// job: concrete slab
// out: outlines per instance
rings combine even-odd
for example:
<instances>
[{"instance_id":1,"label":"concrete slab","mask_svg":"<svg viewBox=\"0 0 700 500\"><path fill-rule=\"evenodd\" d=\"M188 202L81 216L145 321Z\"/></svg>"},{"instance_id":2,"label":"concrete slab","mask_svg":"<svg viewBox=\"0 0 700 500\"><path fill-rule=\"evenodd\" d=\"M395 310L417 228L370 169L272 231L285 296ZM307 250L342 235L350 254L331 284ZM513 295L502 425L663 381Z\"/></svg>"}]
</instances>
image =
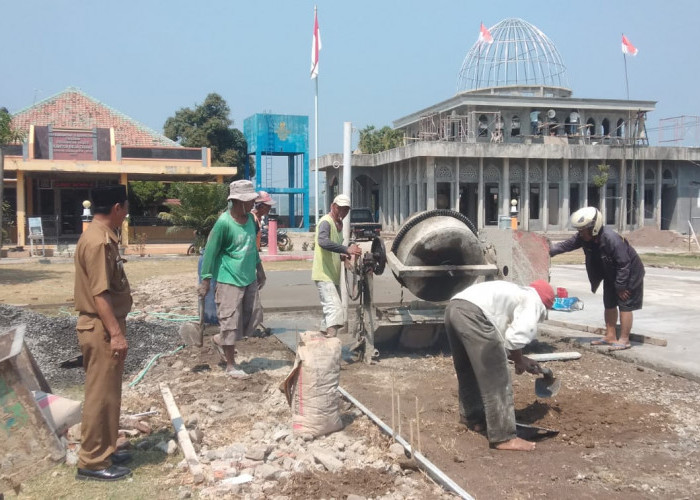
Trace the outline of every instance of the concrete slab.
<instances>
[{"instance_id":1,"label":"concrete slab","mask_svg":"<svg viewBox=\"0 0 700 500\"><path fill-rule=\"evenodd\" d=\"M700 272L648 267L646 271L643 309L635 312L632 332L667 339L667 347L633 343L633 349L616 352L615 356L634 361L639 360L650 366L655 365L662 369L700 380L700 338L697 334L700 323L700 303L697 298L700 287ZM554 266L551 271L552 286L567 288L569 296L575 296L584 301L584 310L570 312L550 311L549 318L593 327L604 327L604 309L602 301L602 288L595 294L591 293L584 265ZM579 339L584 343L601 336L580 332Z\"/></svg>"}]
</instances>

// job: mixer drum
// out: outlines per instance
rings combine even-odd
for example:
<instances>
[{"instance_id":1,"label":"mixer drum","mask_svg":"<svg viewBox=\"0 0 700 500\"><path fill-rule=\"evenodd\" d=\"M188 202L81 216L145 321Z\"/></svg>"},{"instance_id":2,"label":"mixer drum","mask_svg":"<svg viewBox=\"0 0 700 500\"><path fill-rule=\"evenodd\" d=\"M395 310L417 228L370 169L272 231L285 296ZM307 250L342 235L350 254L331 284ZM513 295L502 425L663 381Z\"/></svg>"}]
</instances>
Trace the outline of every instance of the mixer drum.
<instances>
[{"instance_id":1,"label":"mixer drum","mask_svg":"<svg viewBox=\"0 0 700 500\"><path fill-rule=\"evenodd\" d=\"M399 261L406 266L482 265L486 263L484 251L476 235L476 231L471 221L459 213L449 210L433 210L416 214L405 221L395 239L391 250ZM476 281L477 275L455 271L435 276L406 276L396 279L420 299L433 302L445 301Z\"/></svg>"}]
</instances>

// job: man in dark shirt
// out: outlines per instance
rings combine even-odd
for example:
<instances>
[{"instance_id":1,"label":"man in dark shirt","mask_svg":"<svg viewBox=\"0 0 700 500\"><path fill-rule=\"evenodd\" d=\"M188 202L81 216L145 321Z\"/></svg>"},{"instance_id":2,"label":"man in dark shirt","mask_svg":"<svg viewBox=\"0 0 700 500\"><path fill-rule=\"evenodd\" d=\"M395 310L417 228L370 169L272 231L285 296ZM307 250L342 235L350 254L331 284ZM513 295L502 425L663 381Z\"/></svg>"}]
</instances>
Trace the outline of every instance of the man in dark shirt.
<instances>
[{"instance_id":1,"label":"man in dark shirt","mask_svg":"<svg viewBox=\"0 0 700 500\"><path fill-rule=\"evenodd\" d=\"M633 247L617 233L603 225L603 217L599 210L594 207L585 207L575 212L571 217L572 224L579 232L569 239L550 246L550 257L580 248L584 250L586 268L593 294L603 281L603 299L605 311L604 315L606 327L606 333L603 339L590 342L594 345L609 345L611 350L622 350L631 348L629 338L633 322L633 311L641 309L643 302L643 280L645 272L643 264ZM617 340L616 329L619 308L620 338Z\"/></svg>"}]
</instances>

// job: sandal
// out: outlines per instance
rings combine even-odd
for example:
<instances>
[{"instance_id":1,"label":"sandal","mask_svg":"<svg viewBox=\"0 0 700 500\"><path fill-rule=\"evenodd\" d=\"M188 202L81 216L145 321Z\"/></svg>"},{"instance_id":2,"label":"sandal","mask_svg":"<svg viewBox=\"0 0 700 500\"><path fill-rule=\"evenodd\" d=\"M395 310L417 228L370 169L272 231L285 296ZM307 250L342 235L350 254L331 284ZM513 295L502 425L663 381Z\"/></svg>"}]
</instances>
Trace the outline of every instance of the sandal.
<instances>
[{"instance_id":1,"label":"sandal","mask_svg":"<svg viewBox=\"0 0 700 500\"><path fill-rule=\"evenodd\" d=\"M626 343L616 342L610 344L609 351L617 351L626 350L631 348L631 343Z\"/></svg>"},{"instance_id":2,"label":"sandal","mask_svg":"<svg viewBox=\"0 0 700 500\"><path fill-rule=\"evenodd\" d=\"M226 370L225 373L228 376L234 378L243 379L250 378L250 375L243 371L244 370L237 369L233 368L235 369Z\"/></svg>"},{"instance_id":3,"label":"sandal","mask_svg":"<svg viewBox=\"0 0 700 500\"><path fill-rule=\"evenodd\" d=\"M589 345L600 346L609 346L615 344L604 339L595 339L597 340L592 340Z\"/></svg>"},{"instance_id":4,"label":"sandal","mask_svg":"<svg viewBox=\"0 0 700 500\"><path fill-rule=\"evenodd\" d=\"M218 353L221 359L221 361L226 362L226 358L225 353L222 346L219 344L212 338L211 342L214 348Z\"/></svg>"}]
</instances>

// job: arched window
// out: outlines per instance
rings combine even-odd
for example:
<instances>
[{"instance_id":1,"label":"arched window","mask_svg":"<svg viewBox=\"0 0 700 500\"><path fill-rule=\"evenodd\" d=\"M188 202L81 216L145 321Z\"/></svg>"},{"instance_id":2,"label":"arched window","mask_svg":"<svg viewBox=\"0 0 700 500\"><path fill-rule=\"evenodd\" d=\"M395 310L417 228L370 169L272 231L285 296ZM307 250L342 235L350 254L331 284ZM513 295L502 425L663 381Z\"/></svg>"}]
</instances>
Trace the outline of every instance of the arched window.
<instances>
[{"instance_id":1,"label":"arched window","mask_svg":"<svg viewBox=\"0 0 700 500\"><path fill-rule=\"evenodd\" d=\"M589 118L586 123L587 127L586 128L586 135L589 136L596 135L597 131L596 130L596 124L594 119L593 118Z\"/></svg>"},{"instance_id":2,"label":"arched window","mask_svg":"<svg viewBox=\"0 0 700 500\"><path fill-rule=\"evenodd\" d=\"M530 111L530 115L531 135L542 135L542 126L541 115L539 111Z\"/></svg>"},{"instance_id":3,"label":"arched window","mask_svg":"<svg viewBox=\"0 0 700 500\"><path fill-rule=\"evenodd\" d=\"M580 122L580 116L578 112L573 109L565 121L566 125L565 129L567 135L574 135L578 133L578 126Z\"/></svg>"},{"instance_id":4,"label":"arched window","mask_svg":"<svg viewBox=\"0 0 700 500\"><path fill-rule=\"evenodd\" d=\"M519 136L521 132L520 119L518 115L514 115L511 120L511 136Z\"/></svg>"},{"instance_id":5,"label":"arched window","mask_svg":"<svg viewBox=\"0 0 700 500\"><path fill-rule=\"evenodd\" d=\"M618 137L624 137L625 122L621 117L617 122L615 135Z\"/></svg>"},{"instance_id":6,"label":"arched window","mask_svg":"<svg viewBox=\"0 0 700 500\"><path fill-rule=\"evenodd\" d=\"M653 182L655 178L655 174L653 170L651 169L647 169L645 172L645 178L644 176L645 182Z\"/></svg>"},{"instance_id":7,"label":"arched window","mask_svg":"<svg viewBox=\"0 0 700 500\"><path fill-rule=\"evenodd\" d=\"M605 136L609 136L610 134L610 123L608 119L604 118L602 122L602 135Z\"/></svg>"},{"instance_id":8,"label":"arched window","mask_svg":"<svg viewBox=\"0 0 700 500\"><path fill-rule=\"evenodd\" d=\"M479 137L487 137L488 135L488 120L486 116L484 115L480 115L479 118L479 124L478 133Z\"/></svg>"}]
</instances>

